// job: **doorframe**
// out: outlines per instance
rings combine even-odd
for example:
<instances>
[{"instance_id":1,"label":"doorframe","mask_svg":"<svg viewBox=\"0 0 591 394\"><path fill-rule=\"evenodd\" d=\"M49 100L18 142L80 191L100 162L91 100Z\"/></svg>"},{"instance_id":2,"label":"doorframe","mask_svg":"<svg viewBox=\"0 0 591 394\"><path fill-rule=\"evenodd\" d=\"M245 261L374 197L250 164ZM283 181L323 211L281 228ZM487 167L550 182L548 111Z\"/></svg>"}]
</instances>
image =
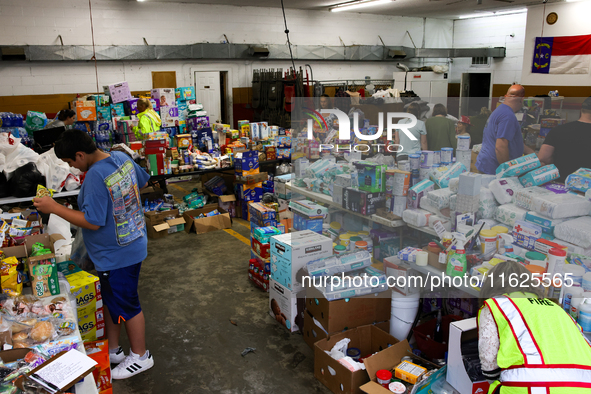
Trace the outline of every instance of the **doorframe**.
<instances>
[{"instance_id":1,"label":"doorframe","mask_svg":"<svg viewBox=\"0 0 591 394\"><path fill-rule=\"evenodd\" d=\"M221 75L221 72L227 72L227 77L226 92L222 92L226 95L226 109L228 116L229 124L233 125L233 97L232 92L234 87L233 82L233 69L229 66L226 65L215 69L210 65L205 66L190 66L190 76L191 84L195 90L197 89L195 75L196 72L216 72Z\"/></svg>"},{"instance_id":2,"label":"doorframe","mask_svg":"<svg viewBox=\"0 0 591 394\"><path fill-rule=\"evenodd\" d=\"M492 100L492 96L494 81L494 71L489 69L473 69L475 70L466 71L461 73L460 76L460 115L461 113L462 93L463 89L462 82L462 75L465 74L480 74L487 73L491 75L490 82L489 90L488 105L488 109L491 110Z\"/></svg>"}]
</instances>

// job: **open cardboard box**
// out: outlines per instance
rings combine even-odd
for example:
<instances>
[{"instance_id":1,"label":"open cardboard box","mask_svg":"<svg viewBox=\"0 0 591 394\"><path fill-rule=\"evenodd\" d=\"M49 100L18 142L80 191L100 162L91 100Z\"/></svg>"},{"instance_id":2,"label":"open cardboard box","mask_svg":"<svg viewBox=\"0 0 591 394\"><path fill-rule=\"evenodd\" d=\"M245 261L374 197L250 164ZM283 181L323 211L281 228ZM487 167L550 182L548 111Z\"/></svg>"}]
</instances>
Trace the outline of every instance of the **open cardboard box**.
<instances>
[{"instance_id":1,"label":"open cardboard box","mask_svg":"<svg viewBox=\"0 0 591 394\"><path fill-rule=\"evenodd\" d=\"M229 213L222 209L216 204L208 204L202 208L194 210L186 211L183 216L186 222L185 231L188 233L194 232L198 234L202 234L213 231L224 229L228 229L232 227L232 221ZM194 217L198 217L201 213L206 214L217 209L220 213L220 215L198 219L194 219Z\"/></svg>"},{"instance_id":2,"label":"open cardboard box","mask_svg":"<svg viewBox=\"0 0 591 394\"><path fill-rule=\"evenodd\" d=\"M407 341L404 340L364 360L367 373L371 381L360 387L361 391L368 394L388 394L392 392L377 383L376 372L383 369L392 370L400 364L402 357L408 356L411 349Z\"/></svg>"},{"instance_id":3,"label":"open cardboard box","mask_svg":"<svg viewBox=\"0 0 591 394\"><path fill-rule=\"evenodd\" d=\"M314 344L315 353L314 372L316 378L334 393L343 394L362 394L361 386L370 381L368 364L373 366L381 363L382 357L377 357L386 352L385 359L394 366L398 364L400 359L410 347L406 341L400 342L389 334L373 325L367 325L348 330L319 341ZM348 346L360 349L362 356L378 353L364 360L367 370L351 371L329 355L324 351L330 351L336 343L346 337L351 340ZM377 360L374 364L371 359ZM375 378L375 370L372 370ZM398 362L394 363L393 359Z\"/></svg>"},{"instance_id":4,"label":"open cardboard box","mask_svg":"<svg viewBox=\"0 0 591 394\"><path fill-rule=\"evenodd\" d=\"M146 199L149 201L153 201L159 199L163 199L164 197L164 191L160 189L155 189L154 187L150 186L145 188L140 191L140 198L142 203L144 203Z\"/></svg>"},{"instance_id":5,"label":"open cardboard box","mask_svg":"<svg viewBox=\"0 0 591 394\"><path fill-rule=\"evenodd\" d=\"M306 308L309 312L322 326L329 333L333 333L342 331L351 328L390 320L391 312L391 298L380 296L380 293L370 294L365 296L329 301L325 298L320 291L314 288L306 289Z\"/></svg>"},{"instance_id":6,"label":"open cardboard box","mask_svg":"<svg viewBox=\"0 0 591 394\"><path fill-rule=\"evenodd\" d=\"M45 297L54 296L60 294L60 289L58 279L55 252L65 240L63 236L59 234L41 234L29 236L25 240L24 245L26 249L28 258L27 263L29 267L29 273L32 283L33 295L40 297ZM43 244L45 248L49 249L52 253L44 255L31 257L33 245L37 243Z\"/></svg>"},{"instance_id":7,"label":"open cardboard box","mask_svg":"<svg viewBox=\"0 0 591 394\"><path fill-rule=\"evenodd\" d=\"M312 349L314 349L314 344L321 340L329 337L329 335L333 335L336 333L327 333L320 327L314 322L314 318L307 309L304 313L303 329L301 329L304 340L308 346ZM389 332L389 321L383 321L385 322L376 323L375 326L386 332Z\"/></svg>"},{"instance_id":8,"label":"open cardboard box","mask_svg":"<svg viewBox=\"0 0 591 394\"><path fill-rule=\"evenodd\" d=\"M155 239L166 237L170 233L179 232L179 226L183 227L186 222L185 218L180 216L177 208L173 210L160 212L153 212L149 211L144 214L145 218L148 238ZM167 219L171 217L175 219Z\"/></svg>"},{"instance_id":9,"label":"open cardboard box","mask_svg":"<svg viewBox=\"0 0 591 394\"><path fill-rule=\"evenodd\" d=\"M470 341L478 338L478 332L476 318L468 319L452 322L449 327L449 344L447 370L446 381L462 394L483 394L488 392L489 388L489 384L487 380L472 382L465 368L462 356L462 352L461 348L462 342Z\"/></svg>"}]
</instances>

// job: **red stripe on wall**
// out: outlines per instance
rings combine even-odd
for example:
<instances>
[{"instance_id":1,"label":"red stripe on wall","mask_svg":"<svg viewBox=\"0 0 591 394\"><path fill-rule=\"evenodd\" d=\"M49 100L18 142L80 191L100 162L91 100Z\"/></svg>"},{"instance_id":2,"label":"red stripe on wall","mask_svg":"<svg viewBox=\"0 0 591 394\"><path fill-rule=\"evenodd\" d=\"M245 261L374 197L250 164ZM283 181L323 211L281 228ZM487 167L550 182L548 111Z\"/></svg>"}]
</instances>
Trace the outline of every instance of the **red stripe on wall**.
<instances>
[{"instance_id":1,"label":"red stripe on wall","mask_svg":"<svg viewBox=\"0 0 591 394\"><path fill-rule=\"evenodd\" d=\"M554 37L553 42L552 52L552 56L564 56L583 55L587 55L591 54L591 35L583 35L579 36Z\"/></svg>"}]
</instances>

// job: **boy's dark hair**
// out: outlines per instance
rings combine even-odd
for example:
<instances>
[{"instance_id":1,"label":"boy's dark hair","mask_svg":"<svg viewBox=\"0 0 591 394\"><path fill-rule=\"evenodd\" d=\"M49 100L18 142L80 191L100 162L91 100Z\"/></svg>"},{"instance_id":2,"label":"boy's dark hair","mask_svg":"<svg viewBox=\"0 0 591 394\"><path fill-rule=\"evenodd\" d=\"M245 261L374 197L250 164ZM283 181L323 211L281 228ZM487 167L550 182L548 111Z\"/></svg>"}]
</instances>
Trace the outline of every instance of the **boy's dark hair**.
<instances>
[{"instance_id":1,"label":"boy's dark hair","mask_svg":"<svg viewBox=\"0 0 591 394\"><path fill-rule=\"evenodd\" d=\"M97 151L97 147L91 137L84 131L75 129L73 130L68 130L62 133L60 139L56 141L54 150L57 157L61 159L68 158L66 159L76 160L76 152L83 152L87 154L91 154Z\"/></svg>"},{"instance_id":2,"label":"boy's dark hair","mask_svg":"<svg viewBox=\"0 0 591 394\"><path fill-rule=\"evenodd\" d=\"M67 119L75 116L76 114L76 112L70 109L64 109L66 110L61 110L58 114L58 120L63 121L67 120Z\"/></svg>"}]
</instances>

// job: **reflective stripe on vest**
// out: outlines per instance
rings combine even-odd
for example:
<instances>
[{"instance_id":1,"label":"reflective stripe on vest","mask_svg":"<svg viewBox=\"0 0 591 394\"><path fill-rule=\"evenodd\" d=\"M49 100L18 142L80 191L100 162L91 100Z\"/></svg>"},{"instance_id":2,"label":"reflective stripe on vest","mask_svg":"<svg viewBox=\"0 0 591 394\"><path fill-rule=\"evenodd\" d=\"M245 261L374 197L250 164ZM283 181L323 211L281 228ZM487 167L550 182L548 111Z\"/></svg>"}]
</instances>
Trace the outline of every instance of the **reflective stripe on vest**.
<instances>
[{"instance_id":1,"label":"reflective stripe on vest","mask_svg":"<svg viewBox=\"0 0 591 394\"><path fill-rule=\"evenodd\" d=\"M506 319L516 340L525 361L525 365L538 365L543 364L543 357L538 346L533 337L531 331L521 313L513 301L508 297L503 296L492 299Z\"/></svg>"},{"instance_id":2,"label":"reflective stripe on vest","mask_svg":"<svg viewBox=\"0 0 591 394\"><path fill-rule=\"evenodd\" d=\"M571 364L545 364L539 347L535 340L529 327L517 305L508 296L500 296L492 299L505 318L511 330L525 361L525 365L507 368L501 372L500 379L502 386L515 387L529 387L531 394L541 394L548 393L548 387L580 387L591 388L591 366Z\"/></svg>"}]
</instances>

